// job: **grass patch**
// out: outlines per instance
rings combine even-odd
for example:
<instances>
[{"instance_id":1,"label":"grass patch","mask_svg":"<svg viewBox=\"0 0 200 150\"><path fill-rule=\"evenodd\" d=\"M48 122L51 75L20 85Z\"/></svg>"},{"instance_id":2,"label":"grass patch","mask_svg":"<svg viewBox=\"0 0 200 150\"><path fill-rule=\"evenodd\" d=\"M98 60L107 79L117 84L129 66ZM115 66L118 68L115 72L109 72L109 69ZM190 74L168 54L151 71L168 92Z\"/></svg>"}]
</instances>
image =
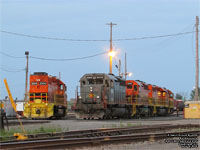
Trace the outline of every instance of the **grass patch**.
<instances>
[{"instance_id":1,"label":"grass patch","mask_svg":"<svg viewBox=\"0 0 200 150\"><path fill-rule=\"evenodd\" d=\"M40 126L42 127L32 130L27 130L26 128L26 133L29 134L33 134L46 133L61 132L62 132L62 128L60 127L48 127ZM1 138L2 136L2 140L5 140L9 138L9 137L14 135L14 133L22 133L24 132L20 129L11 129L8 131L1 130L0 133ZM67 129L68 131L68 128Z\"/></svg>"},{"instance_id":2,"label":"grass patch","mask_svg":"<svg viewBox=\"0 0 200 150\"><path fill-rule=\"evenodd\" d=\"M173 129L170 131L177 132L181 132L188 131L192 131L196 130L200 131L200 128L176 128L178 129Z\"/></svg>"},{"instance_id":3,"label":"grass patch","mask_svg":"<svg viewBox=\"0 0 200 150\"><path fill-rule=\"evenodd\" d=\"M120 119L120 128L123 128L124 126L124 125Z\"/></svg>"},{"instance_id":4,"label":"grass patch","mask_svg":"<svg viewBox=\"0 0 200 150\"><path fill-rule=\"evenodd\" d=\"M118 126L116 124L112 124L112 128L116 128Z\"/></svg>"},{"instance_id":5,"label":"grass patch","mask_svg":"<svg viewBox=\"0 0 200 150\"><path fill-rule=\"evenodd\" d=\"M126 126L129 127L131 127L135 125L128 122Z\"/></svg>"}]
</instances>

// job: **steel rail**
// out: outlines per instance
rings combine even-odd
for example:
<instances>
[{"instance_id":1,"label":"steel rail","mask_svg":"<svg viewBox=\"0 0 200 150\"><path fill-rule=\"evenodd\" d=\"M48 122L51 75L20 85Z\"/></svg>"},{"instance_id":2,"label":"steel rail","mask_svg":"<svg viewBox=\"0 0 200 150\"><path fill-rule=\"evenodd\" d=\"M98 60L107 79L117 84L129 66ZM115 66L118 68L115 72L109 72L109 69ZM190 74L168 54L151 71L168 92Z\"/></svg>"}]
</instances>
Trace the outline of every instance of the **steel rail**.
<instances>
[{"instance_id":1,"label":"steel rail","mask_svg":"<svg viewBox=\"0 0 200 150\"><path fill-rule=\"evenodd\" d=\"M128 135L108 136L98 137L80 138L62 139L52 140L54 139L49 140L31 141L16 142L7 144L6 143L2 143L1 148L4 149L10 149L14 150L19 149L49 149L68 148L84 146L88 146L100 144L107 144L112 143L112 144L116 142L118 143L125 142L133 142L144 141L148 140L153 141L160 139L169 138L173 138L168 135L172 134L175 135L192 134L197 137L198 136L200 135L200 130L196 130L194 131L174 132L160 133L142 134L144 135L139 134L135 135Z\"/></svg>"},{"instance_id":2,"label":"steel rail","mask_svg":"<svg viewBox=\"0 0 200 150\"><path fill-rule=\"evenodd\" d=\"M29 135L29 138L26 140L24 141L42 140L55 139L62 139L73 138L92 137L108 136L115 135L120 135L131 134L149 132L173 129L182 128L200 128L200 125L198 124L186 124L184 125L159 125L151 127L148 126L144 127L135 127L121 128L101 129L87 130L71 131L67 132L53 133L50 134L49 133L50 137L45 137L45 136L49 134L42 134L41 133L40 138L33 137L35 136L33 135ZM0 143L4 143L19 142L19 140L10 140L8 141L4 141L0 142Z\"/></svg>"},{"instance_id":3,"label":"steel rail","mask_svg":"<svg viewBox=\"0 0 200 150\"><path fill-rule=\"evenodd\" d=\"M88 133L92 133L102 131L120 130L130 128L130 129L139 128L143 128L147 127L150 128L153 126L149 125L143 125L142 127L138 126L129 127L121 128L100 128L96 129L82 130L76 130L64 132L55 132L45 133L33 134L29 134L27 135L28 139L39 138L50 137L59 136L72 135L81 134ZM17 138L14 136L8 136L10 137L5 137L5 139L15 140ZM5 142L9 142L7 141L2 141L3 137L0 137L1 141L0 143ZM170 126L170 124L162 124L162 126ZM160 125L154 125L154 127L160 127Z\"/></svg>"}]
</instances>

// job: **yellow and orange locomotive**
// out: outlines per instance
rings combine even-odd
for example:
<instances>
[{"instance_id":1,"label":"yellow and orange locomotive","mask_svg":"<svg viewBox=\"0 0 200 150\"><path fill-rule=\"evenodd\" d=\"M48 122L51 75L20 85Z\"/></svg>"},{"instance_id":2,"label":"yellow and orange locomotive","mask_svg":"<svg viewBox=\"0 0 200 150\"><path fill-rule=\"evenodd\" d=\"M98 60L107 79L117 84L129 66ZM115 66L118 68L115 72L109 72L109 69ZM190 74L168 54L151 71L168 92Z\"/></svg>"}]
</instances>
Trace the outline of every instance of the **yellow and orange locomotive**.
<instances>
[{"instance_id":1,"label":"yellow and orange locomotive","mask_svg":"<svg viewBox=\"0 0 200 150\"><path fill-rule=\"evenodd\" d=\"M66 115L67 111L67 96L65 92L66 92L66 86L61 80L54 76L49 76L47 73L43 72L36 72L32 75L30 75L30 81L29 98L28 102L25 104L24 111L24 116L27 118L51 118L55 117L56 118L63 117Z\"/></svg>"}]
</instances>

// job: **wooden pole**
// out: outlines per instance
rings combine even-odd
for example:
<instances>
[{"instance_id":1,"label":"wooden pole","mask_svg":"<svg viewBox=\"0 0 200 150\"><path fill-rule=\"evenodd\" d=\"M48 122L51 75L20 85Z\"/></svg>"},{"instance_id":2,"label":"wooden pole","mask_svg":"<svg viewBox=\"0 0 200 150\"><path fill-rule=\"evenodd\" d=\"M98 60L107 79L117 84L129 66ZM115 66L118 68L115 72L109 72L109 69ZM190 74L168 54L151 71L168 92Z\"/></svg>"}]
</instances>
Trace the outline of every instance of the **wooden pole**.
<instances>
[{"instance_id":1,"label":"wooden pole","mask_svg":"<svg viewBox=\"0 0 200 150\"><path fill-rule=\"evenodd\" d=\"M112 27L113 25L117 25L118 24L113 24L112 22L108 24L105 25L110 25L110 52L111 54L113 50L112 43ZM110 56L109 67L109 73L112 74L112 56Z\"/></svg>"},{"instance_id":2,"label":"wooden pole","mask_svg":"<svg viewBox=\"0 0 200 150\"><path fill-rule=\"evenodd\" d=\"M199 95L198 97L199 92L198 90L199 88L199 61L198 46L198 29L199 19L197 15L196 17L196 79L195 94L195 101L199 101L198 100Z\"/></svg>"},{"instance_id":3,"label":"wooden pole","mask_svg":"<svg viewBox=\"0 0 200 150\"><path fill-rule=\"evenodd\" d=\"M28 92L27 94L28 88L28 61L29 55L29 51L26 51L25 53L27 62L26 63L26 74L25 87L25 104L27 102Z\"/></svg>"}]
</instances>

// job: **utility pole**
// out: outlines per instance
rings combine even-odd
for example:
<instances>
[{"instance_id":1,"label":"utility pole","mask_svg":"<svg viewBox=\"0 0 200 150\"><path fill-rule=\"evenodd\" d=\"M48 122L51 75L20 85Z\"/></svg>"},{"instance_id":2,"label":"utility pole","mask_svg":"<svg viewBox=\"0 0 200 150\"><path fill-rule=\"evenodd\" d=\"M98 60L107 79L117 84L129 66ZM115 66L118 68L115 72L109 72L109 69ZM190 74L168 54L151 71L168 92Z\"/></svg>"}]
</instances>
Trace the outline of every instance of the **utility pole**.
<instances>
[{"instance_id":1,"label":"utility pole","mask_svg":"<svg viewBox=\"0 0 200 150\"><path fill-rule=\"evenodd\" d=\"M113 25L117 25L118 24L114 24L111 22L112 23L108 23L105 25L110 25L110 52L111 54L113 49L112 46L112 27ZM110 65L109 70L110 74L112 74L112 56L110 56L109 67Z\"/></svg>"},{"instance_id":2,"label":"utility pole","mask_svg":"<svg viewBox=\"0 0 200 150\"><path fill-rule=\"evenodd\" d=\"M199 61L198 46L198 31L199 19L197 15L196 18L196 79L195 94L195 99L193 100L198 101L198 95L199 93L198 94L199 90L198 92L199 86Z\"/></svg>"},{"instance_id":3,"label":"utility pole","mask_svg":"<svg viewBox=\"0 0 200 150\"><path fill-rule=\"evenodd\" d=\"M28 83L28 61L29 55L29 51L26 51L25 53L27 62L26 67L26 74L25 87L25 104L27 101L28 93L27 92L28 90L27 89L28 85L27 87Z\"/></svg>"},{"instance_id":4,"label":"utility pole","mask_svg":"<svg viewBox=\"0 0 200 150\"><path fill-rule=\"evenodd\" d=\"M126 79L127 74L127 70L126 59L126 52L125 55L125 81Z\"/></svg>"},{"instance_id":5,"label":"utility pole","mask_svg":"<svg viewBox=\"0 0 200 150\"><path fill-rule=\"evenodd\" d=\"M119 77L121 73L121 60L119 58Z\"/></svg>"},{"instance_id":6,"label":"utility pole","mask_svg":"<svg viewBox=\"0 0 200 150\"><path fill-rule=\"evenodd\" d=\"M59 71L59 81L61 78L61 73Z\"/></svg>"}]
</instances>

